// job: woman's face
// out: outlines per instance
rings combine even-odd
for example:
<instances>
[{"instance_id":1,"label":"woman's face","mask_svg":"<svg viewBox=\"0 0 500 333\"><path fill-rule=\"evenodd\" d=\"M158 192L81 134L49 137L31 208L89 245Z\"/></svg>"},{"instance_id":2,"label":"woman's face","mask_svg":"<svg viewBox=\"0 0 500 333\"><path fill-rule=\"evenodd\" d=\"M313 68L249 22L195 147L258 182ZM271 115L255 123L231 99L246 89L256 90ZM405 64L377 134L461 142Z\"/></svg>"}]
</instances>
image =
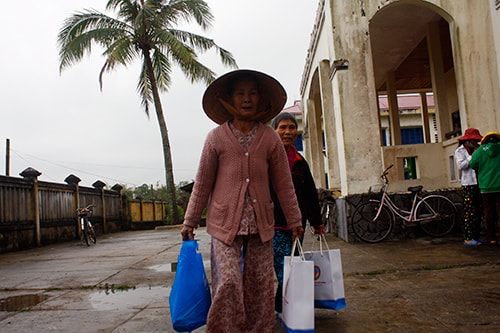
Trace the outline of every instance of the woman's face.
<instances>
[{"instance_id":1,"label":"woman's face","mask_svg":"<svg viewBox=\"0 0 500 333\"><path fill-rule=\"evenodd\" d=\"M234 108L238 111L240 119L248 119L257 113L260 97L257 84L255 81L250 78L242 78L235 82L233 91L231 95L231 102Z\"/></svg>"},{"instance_id":2,"label":"woman's face","mask_svg":"<svg viewBox=\"0 0 500 333\"><path fill-rule=\"evenodd\" d=\"M293 121L289 119L284 119L279 122L279 123L276 129L276 131L280 137L285 148L287 150L292 146L295 141L296 138L298 133L297 127Z\"/></svg>"}]
</instances>

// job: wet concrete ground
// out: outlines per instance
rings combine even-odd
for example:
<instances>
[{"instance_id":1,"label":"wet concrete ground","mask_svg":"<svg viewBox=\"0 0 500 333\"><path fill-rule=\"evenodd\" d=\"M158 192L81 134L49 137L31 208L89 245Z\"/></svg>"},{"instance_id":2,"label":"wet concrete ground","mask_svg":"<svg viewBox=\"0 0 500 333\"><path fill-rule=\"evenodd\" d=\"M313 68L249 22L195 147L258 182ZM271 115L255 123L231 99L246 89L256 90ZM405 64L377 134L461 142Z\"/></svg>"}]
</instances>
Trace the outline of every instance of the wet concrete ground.
<instances>
[{"instance_id":1,"label":"wet concrete ground","mask_svg":"<svg viewBox=\"0 0 500 333\"><path fill-rule=\"evenodd\" d=\"M96 245L88 247L78 241L0 255L0 332L173 332L169 316L168 297L175 273L171 272L171 264L176 262L181 244L178 227L148 231L125 232L100 237ZM471 248L464 247L459 235L438 239L424 238L395 240L377 244L347 243L328 235L329 248L341 248L347 308L339 311L316 310L315 332L500 332L500 249L491 247ZM209 275L208 253L209 237L201 227L196 233ZM311 247L312 236L306 235L305 250ZM275 332L283 332L278 325ZM195 332L205 332L203 327Z\"/></svg>"}]
</instances>

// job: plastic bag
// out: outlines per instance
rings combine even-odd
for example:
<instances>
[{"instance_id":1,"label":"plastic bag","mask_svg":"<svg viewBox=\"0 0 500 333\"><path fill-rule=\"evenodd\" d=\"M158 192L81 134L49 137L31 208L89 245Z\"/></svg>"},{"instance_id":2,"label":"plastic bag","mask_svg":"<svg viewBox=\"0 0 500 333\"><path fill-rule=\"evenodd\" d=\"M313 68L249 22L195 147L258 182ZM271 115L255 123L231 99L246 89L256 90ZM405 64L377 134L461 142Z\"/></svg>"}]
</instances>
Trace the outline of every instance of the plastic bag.
<instances>
[{"instance_id":1,"label":"plastic bag","mask_svg":"<svg viewBox=\"0 0 500 333\"><path fill-rule=\"evenodd\" d=\"M198 242L195 240L183 241L178 258L176 273L170 294L169 299L171 317L173 328L178 332L190 332L206 324L207 315L211 304L211 298L210 289L203 264L201 253L198 252Z\"/></svg>"}]
</instances>

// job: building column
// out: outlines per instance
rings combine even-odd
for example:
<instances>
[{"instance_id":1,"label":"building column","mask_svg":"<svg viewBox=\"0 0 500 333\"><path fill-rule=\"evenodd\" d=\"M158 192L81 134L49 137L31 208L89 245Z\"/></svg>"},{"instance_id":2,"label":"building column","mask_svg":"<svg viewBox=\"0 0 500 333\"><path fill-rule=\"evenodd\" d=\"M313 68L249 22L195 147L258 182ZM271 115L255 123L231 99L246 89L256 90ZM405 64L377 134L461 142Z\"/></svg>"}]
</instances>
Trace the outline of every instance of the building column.
<instances>
[{"instance_id":1,"label":"building column","mask_svg":"<svg viewBox=\"0 0 500 333\"><path fill-rule=\"evenodd\" d=\"M321 112L316 111L316 105L315 100L308 99L306 102L307 104L307 124L309 136L309 142L310 152L307 157L315 183L317 187L325 187L324 169L323 160L323 147L321 126L320 125L322 120L318 119Z\"/></svg>"},{"instance_id":2,"label":"building column","mask_svg":"<svg viewBox=\"0 0 500 333\"><path fill-rule=\"evenodd\" d=\"M421 105L422 125L424 137L424 143L429 143L431 142L430 133L429 122L428 107L427 100L427 96L425 92L420 92Z\"/></svg>"},{"instance_id":3,"label":"building column","mask_svg":"<svg viewBox=\"0 0 500 333\"><path fill-rule=\"evenodd\" d=\"M322 129L323 129L325 137L325 152L328 181L328 187L333 188L340 189L339 159L337 139L336 122L332 89L332 85L330 79L330 63L327 59L320 62L319 69L319 81L322 105L323 119Z\"/></svg>"},{"instance_id":4,"label":"building column","mask_svg":"<svg viewBox=\"0 0 500 333\"><path fill-rule=\"evenodd\" d=\"M395 85L395 73L392 71L387 73L387 78L386 82L387 88L387 92L389 111L389 115L391 134L391 140L390 145L402 145L401 134L400 122L399 115L399 110L397 96L397 91Z\"/></svg>"},{"instance_id":5,"label":"building column","mask_svg":"<svg viewBox=\"0 0 500 333\"><path fill-rule=\"evenodd\" d=\"M433 23L430 23L427 28L427 40L429 56L430 66L436 113L437 115L437 123L439 131L439 141L443 141L446 133L452 130L451 121L451 116L448 109L448 103L446 81L443 64L439 27L437 22Z\"/></svg>"}]
</instances>

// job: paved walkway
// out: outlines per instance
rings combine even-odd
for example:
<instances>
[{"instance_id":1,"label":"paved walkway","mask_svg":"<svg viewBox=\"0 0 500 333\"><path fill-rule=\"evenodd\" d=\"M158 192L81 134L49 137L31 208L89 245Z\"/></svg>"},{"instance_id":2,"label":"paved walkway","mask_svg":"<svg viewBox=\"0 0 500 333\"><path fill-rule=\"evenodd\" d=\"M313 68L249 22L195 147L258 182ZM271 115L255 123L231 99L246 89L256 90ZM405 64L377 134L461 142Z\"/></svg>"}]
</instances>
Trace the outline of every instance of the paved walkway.
<instances>
[{"instance_id":1,"label":"paved walkway","mask_svg":"<svg viewBox=\"0 0 500 333\"><path fill-rule=\"evenodd\" d=\"M88 247L80 242L70 242L19 252L0 255L0 332L173 332L169 316L168 297L175 272L171 272L171 263L176 262L181 242L179 234L180 228L174 227L150 231L123 232L100 237L96 245ZM316 332L500 332L500 248L465 248L458 236L436 239L423 238L384 242L379 244L347 243L328 235L330 248L340 248L342 253L347 307L340 311L316 310ZM208 270L209 237L201 227L196 232ZM306 251L311 245L312 237L308 234L305 244ZM205 332L203 327L195 332ZM276 332L283 331L277 326Z\"/></svg>"}]
</instances>

